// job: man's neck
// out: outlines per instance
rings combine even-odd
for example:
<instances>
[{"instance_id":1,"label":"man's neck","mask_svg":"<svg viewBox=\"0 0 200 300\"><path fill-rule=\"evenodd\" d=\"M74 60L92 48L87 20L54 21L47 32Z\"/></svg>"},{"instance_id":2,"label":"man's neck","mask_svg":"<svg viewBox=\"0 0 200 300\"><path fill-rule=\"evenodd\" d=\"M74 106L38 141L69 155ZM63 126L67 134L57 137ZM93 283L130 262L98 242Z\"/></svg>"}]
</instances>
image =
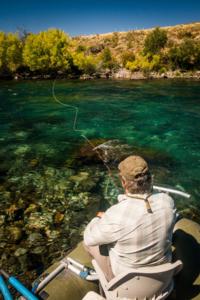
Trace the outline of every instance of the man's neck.
<instances>
[{"instance_id":1,"label":"man's neck","mask_svg":"<svg viewBox=\"0 0 200 300\"><path fill-rule=\"evenodd\" d=\"M143 200L147 197L147 193L131 193L127 191L125 191L126 196L133 198L142 199Z\"/></svg>"}]
</instances>

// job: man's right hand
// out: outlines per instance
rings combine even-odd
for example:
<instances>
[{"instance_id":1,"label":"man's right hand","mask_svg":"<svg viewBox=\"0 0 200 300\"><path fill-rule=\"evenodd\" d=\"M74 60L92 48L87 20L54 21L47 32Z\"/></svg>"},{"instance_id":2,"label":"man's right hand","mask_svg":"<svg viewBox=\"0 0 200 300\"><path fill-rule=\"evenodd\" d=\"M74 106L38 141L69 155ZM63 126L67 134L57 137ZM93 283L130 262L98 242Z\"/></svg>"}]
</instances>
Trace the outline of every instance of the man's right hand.
<instances>
[{"instance_id":1,"label":"man's right hand","mask_svg":"<svg viewBox=\"0 0 200 300\"><path fill-rule=\"evenodd\" d=\"M103 216L105 212L103 212L99 211L98 213L97 211L96 217L102 218L102 216Z\"/></svg>"}]
</instances>

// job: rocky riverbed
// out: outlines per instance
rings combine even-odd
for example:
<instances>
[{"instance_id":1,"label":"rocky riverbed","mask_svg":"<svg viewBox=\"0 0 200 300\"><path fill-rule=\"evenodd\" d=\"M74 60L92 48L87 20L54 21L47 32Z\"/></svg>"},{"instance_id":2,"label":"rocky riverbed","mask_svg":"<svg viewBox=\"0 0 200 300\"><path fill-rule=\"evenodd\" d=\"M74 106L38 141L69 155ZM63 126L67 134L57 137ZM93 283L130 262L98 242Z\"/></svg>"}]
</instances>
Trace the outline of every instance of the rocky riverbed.
<instances>
[{"instance_id":1,"label":"rocky riverbed","mask_svg":"<svg viewBox=\"0 0 200 300\"><path fill-rule=\"evenodd\" d=\"M95 147L97 152L96 159L93 150L89 149L87 144L83 144L79 151L75 153L74 159L68 159L62 167L58 168L46 165L41 166L38 158L27 160L25 155L30 149L24 145L17 148L15 152L17 158L11 167L4 182L0 186L0 195L1 199L0 206L1 210L0 219L0 267L13 274L17 275L29 283L45 268L55 261L61 258L81 240L83 232L85 226L100 208L104 209L116 201L116 197L119 192L118 184L115 182L116 178L110 177L103 163L109 163L116 174L115 165L123 157L131 153L131 148L127 145L122 145L117 141L110 141ZM199 216L195 208L183 210L183 214L196 220ZM78 168L76 158L79 155L79 161ZM166 170L159 169L158 172L166 172Z\"/></svg>"},{"instance_id":2,"label":"rocky riverbed","mask_svg":"<svg viewBox=\"0 0 200 300\"><path fill-rule=\"evenodd\" d=\"M61 258L81 240L84 228L89 221L102 206L106 207L106 199L114 201L117 192L102 163L97 161L93 164L91 164L92 157L88 152L87 163L81 161L76 169L75 165L76 163L76 158L67 160L63 166L58 168L42 164L41 166L39 158L27 159L26 154L30 151L30 147L24 145L18 147L15 152L16 158L0 186L0 196L1 200L0 205L1 210L0 217L0 267L29 283L45 268L55 261ZM84 148L80 151L84 152Z\"/></svg>"}]
</instances>

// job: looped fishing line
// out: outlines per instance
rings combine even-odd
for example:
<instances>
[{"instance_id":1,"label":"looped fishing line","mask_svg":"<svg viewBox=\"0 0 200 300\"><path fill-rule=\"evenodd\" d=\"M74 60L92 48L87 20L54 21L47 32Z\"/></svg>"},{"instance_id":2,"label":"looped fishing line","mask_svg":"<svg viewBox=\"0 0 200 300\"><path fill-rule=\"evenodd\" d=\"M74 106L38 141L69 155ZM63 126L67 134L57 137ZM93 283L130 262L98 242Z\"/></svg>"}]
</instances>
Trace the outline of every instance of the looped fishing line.
<instances>
[{"instance_id":1,"label":"looped fishing line","mask_svg":"<svg viewBox=\"0 0 200 300\"><path fill-rule=\"evenodd\" d=\"M87 136L82 133L84 131L80 129L77 129L77 123L79 110L78 107L73 105L64 103L58 99L55 93L55 88L56 78L53 82L52 87L52 96L55 101L61 105L67 108L71 108L74 109L75 113L72 130L75 132L79 132L81 137L91 146L92 150L96 152L98 156L103 163L107 170L112 181L117 188L117 186L111 170L107 163L105 161L97 147L87 138ZM108 190L109 181L107 181L106 188L106 195Z\"/></svg>"}]
</instances>

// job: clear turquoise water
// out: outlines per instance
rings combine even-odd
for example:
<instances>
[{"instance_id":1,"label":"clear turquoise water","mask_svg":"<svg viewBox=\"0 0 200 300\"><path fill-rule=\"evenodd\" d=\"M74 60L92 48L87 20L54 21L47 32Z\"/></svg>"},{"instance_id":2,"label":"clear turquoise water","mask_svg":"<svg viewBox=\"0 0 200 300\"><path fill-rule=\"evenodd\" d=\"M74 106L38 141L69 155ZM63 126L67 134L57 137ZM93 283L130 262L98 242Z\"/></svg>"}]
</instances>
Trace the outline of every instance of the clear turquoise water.
<instances>
[{"instance_id":1,"label":"clear turquoise water","mask_svg":"<svg viewBox=\"0 0 200 300\"><path fill-rule=\"evenodd\" d=\"M19 145L27 145L31 147L30 156L34 158L37 154L39 144L48 145L54 154L50 155L48 164L61 164L71 152L83 142L80 133L84 133L89 139L103 138L108 139L119 139L145 154L153 169L157 166L167 168L167 173L161 178L156 178L156 182L169 184L174 186L180 185L193 195L197 204L199 200L200 152L200 87L199 82L191 81L180 81L161 80L157 81L60 81L56 82L55 90L57 98L64 103L78 106L79 112L77 126L83 132L76 132L72 131L74 116L74 109L61 106L55 102L52 96L52 81L32 82L7 82L1 83L0 97L1 101L0 116L1 148L1 158L9 164L16 158L14 153Z\"/></svg>"},{"instance_id":2,"label":"clear turquoise water","mask_svg":"<svg viewBox=\"0 0 200 300\"><path fill-rule=\"evenodd\" d=\"M13 254L19 247L28 249L28 258L39 255L34 266L29 266L28 269L37 268L38 263L43 259L45 268L64 251L75 244L70 241L76 237L81 238L80 226L87 222L79 201L72 197L78 197L82 190L73 185L73 192L70 191L70 175L76 175L81 171L91 172L92 181L98 180L96 189L87 189L84 197L92 199L100 194L102 200L104 196L102 187L105 183L107 172L103 164L99 165L95 162L80 161L77 152L86 143L81 134L86 135L89 140L119 140L119 143L128 145L133 149L133 153L142 155L150 164L156 183L169 185L189 192L192 196L190 200L176 198L176 204L179 210L184 211L198 221L200 213L200 179L200 84L196 81L166 80L142 81L113 81L109 80L87 81L56 81L55 90L56 96L63 104L76 106L79 110L76 128L81 131L73 131L75 112L73 108L66 107L56 102L52 95L52 81L0 82L0 189L1 199L0 206L4 221L4 231L0 232L0 252L6 254L7 262L13 258ZM36 246L33 254L30 236L32 231L39 232L46 244L44 255L42 257L40 251ZM9 227L12 232L12 226L16 226L21 228L23 236L19 239L15 238L11 246L3 233ZM30 224L38 215L45 218L46 225L39 228L32 228ZM55 222L56 211L65 215L64 221ZM35 216L33 207L29 212L23 212L28 208L30 203L37 205ZM18 260L9 262L17 268L11 272L17 272L19 264ZM13 203L17 205L17 213L8 210ZM113 187L111 186L108 190L114 197ZM33 212L31 221L27 217ZM0 261L0 266L4 266L4 262ZM51 189L54 194L51 199ZM82 211L79 215L76 211Z\"/></svg>"}]
</instances>

